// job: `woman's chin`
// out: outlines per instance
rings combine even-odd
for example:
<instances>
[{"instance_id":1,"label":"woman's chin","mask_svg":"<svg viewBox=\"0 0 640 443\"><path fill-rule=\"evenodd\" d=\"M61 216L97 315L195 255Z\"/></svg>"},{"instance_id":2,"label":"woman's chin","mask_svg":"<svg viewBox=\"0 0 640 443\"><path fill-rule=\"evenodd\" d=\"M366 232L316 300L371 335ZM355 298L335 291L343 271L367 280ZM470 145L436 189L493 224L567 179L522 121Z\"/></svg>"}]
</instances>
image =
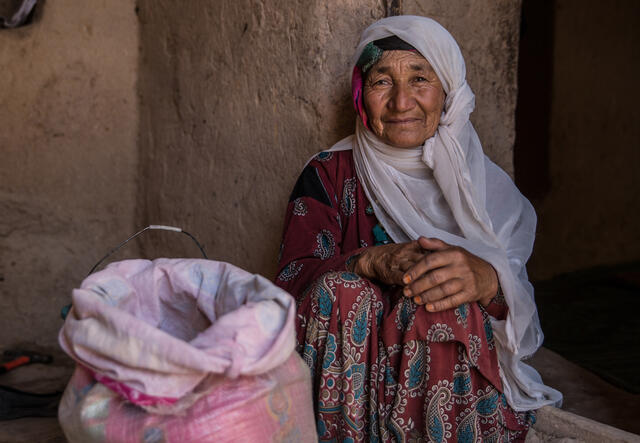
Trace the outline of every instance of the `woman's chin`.
<instances>
[{"instance_id":1,"label":"woman's chin","mask_svg":"<svg viewBox=\"0 0 640 443\"><path fill-rule=\"evenodd\" d=\"M383 142L393 147L407 149L422 146L427 139L432 136L435 130L431 131L426 128L423 124L386 124L382 132L379 136Z\"/></svg>"},{"instance_id":2,"label":"woman's chin","mask_svg":"<svg viewBox=\"0 0 640 443\"><path fill-rule=\"evenodd\" d=\"M394 147L398 148L407 149L414 148L422 145L426 139L422 136L417 136L414 134L399 133L401 134L389 134L382 140L387 144Z\"/></svg>"}]
</instances>

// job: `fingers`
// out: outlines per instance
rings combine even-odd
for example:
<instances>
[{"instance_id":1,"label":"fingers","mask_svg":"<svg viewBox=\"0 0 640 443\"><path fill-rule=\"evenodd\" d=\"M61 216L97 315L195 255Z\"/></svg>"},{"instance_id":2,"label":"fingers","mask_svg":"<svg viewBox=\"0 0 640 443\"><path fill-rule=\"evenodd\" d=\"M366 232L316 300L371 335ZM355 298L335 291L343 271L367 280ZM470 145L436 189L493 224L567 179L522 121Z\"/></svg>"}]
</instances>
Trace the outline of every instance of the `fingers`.
<instances>
[{"instance_id":1,"label":"fingers","mask_svg":"<svg viewBox=\"0 0 640 443\"><path fill-rule=\"evenodd\" d=\"M442 250L451 247L450 245L437 238L429 238L422 236L417 241L420 247L427 250Z\"/></svg>"},{"instance_id":2,"label":"fingers","mask_svg":"<svg viewBox=\"0 0 640 443\"><path fill-rule=\"evenodd\" d=\"M463 280L455 278L446 281L446 282L421 293L413 295L414 302L418 305L432 303L438 301L464 291Z\"/></svg>"},{"instance_id":3,"label":"fingers","mask_svg":"<svg viewBox=\"0 0 640 443\"><path fill-rule=\"evenodd\" d=\"M404 274L404 272L399 269L395 270L391 269L387 271L386 276L382 279L381 280L388 284L401 285L402 283L402 278Z\"/></svg>"},{"instance_id":4,"label":"fingers","mask_svg":"<svg viewBox=\"0 0 640 443\"><path fill-rule=\"evenodd\" d=\"M404 273L408 270L424 257L424 252L420 247L416 241L404 244L400 247L394 250L387 256L385 265L393 269L401 269Z\"/></svg>"},{"instance_id":5,"label":"fingers","mask_svg":"<svg viewBox=\"0 0 640 443\"><path fill-rule=\"evenodd\" d=\"M455 308L461 305L470 301L467 292L460 292L458 293L440 300L425 304L425 309L429 312L438 312L447 310Z\"/></svg>"},{"instance_id":6,"label":"fingers","mask_svg":"<svg viewBox=\"0 0 640 443\"><path fill-rule=\"evenodd\" d=\"M429 289L428 287L419 288L414 286L414 282L418 281L418 279L436 269L448 266L458 261L460 253L456 248L450 248L450 249L424 254L418 262L410 269L406 271L403 281L406 285L410 285L411 289L417 293ZM435 281L431 286L435 286L443 282L441 281Z\"/></svg>"},{"instance_id":7,"label":"fingers","mask_svg":"<svg viewBox=\"0 0 640 443\"><path fill-rule=\"evenodd\" d=\"M413 267L421 258L421 256L419 256L410 261L409 260L404 262L399 265L399 268L402 272L401 281L404 274L404 273Z\"/></svg>"},{"instance_id":8,"label":"fingers","mask_svg":"<svg viewBox=\"0 0 640 443\"><path fill-rule=\"evenodd\" d=\"M354 265L355 272L364 277L376 279L387 284L402 284L402 278L405 272L421 259L424 253L417 241L413 241L405 243L374 246L366 249L360 256Z\"/></svg>"},{"instance_id":9,"label":"fingers","mask_svg":"<svg viewBox=\"0 0 640 443\"><path fill-rule=\"evenodd\" d=\"M433 312L454 308L463 303L476 302L487 303L497 293L498 281L496 272L489 263L461 248L448 246L446 249L436 250L423 258L404 274L403 281L406 285L404 289L404 294L412 298L418 304L425 304L428 311ZM418 243L425 247L431 240L430 247L438 247L446 244L437 240L421 238Z\"/></svg>"}]
</instances>

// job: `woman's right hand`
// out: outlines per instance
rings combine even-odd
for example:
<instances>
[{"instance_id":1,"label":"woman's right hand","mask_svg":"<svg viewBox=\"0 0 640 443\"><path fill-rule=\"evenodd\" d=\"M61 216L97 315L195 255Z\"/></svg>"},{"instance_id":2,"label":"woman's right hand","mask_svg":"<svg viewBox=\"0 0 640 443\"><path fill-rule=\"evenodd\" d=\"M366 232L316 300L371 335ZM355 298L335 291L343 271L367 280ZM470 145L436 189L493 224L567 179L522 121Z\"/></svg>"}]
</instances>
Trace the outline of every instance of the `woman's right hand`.
<instances>
[{"instance_id":1,"label":"woman's right hand","mask_svg":"<svg viewBox=\"0 0 640 443\"><path fill-rule=\"evenodd\" d=\"M370 247L361 252L351 265L352 271L361 276L370 279L374 279L386 284L393 285L404 285L402 278L406 271L423 258L427 252L419 245L418 241L410 241L412 242L376 246Z\"/></svg>"}]
</instances>

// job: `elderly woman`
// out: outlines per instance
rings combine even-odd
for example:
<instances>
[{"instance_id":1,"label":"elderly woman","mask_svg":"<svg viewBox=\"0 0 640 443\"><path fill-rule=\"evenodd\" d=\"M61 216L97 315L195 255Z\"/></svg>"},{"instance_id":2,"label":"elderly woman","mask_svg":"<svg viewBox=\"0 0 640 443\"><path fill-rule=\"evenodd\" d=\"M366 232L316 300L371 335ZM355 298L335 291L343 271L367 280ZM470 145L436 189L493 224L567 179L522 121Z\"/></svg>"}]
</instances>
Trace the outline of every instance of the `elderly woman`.
<instances>
[{"instance_id":1,"label":"elderly woman","mask_svg":"<svg viewBox=\"0 0 640 443\"><path fill-rule=\"evenodd\" d=\"M277 284L298 298L298 349L312 370L318 435L321 441L452 441L522 441L534 418L532 410L562 400L559 392L543 385L536 371L520 361L537 350L543 338L525 265L532 249L536 218L533 209L505 173L483 154L481 144L469 119L475 98L465 80L465 63L453 37L435 21L423 17L402 16L383 19L366 29L357 48L352 80L354 104L358 114L355 134L312 158L303 171L291 195L286 218Z\"/></svg>"}]
</instances>

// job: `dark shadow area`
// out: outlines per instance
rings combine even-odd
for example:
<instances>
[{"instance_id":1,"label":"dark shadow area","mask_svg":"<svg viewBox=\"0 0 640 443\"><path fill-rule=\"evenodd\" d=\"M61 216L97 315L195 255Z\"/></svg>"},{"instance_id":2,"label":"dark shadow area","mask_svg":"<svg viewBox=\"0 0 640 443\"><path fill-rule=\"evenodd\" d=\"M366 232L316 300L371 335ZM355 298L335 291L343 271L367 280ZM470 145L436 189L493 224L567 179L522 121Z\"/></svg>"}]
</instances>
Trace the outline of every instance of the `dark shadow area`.
<instances>
[{"instance_id":1,"label":"dark shadow area","mask_svg":"<svg viewBox=\"0 0 640 443\"><path fill-rule=\"evenodd\" d=\"M544 346L558 353L574 363L592 371L610 383L631 393L640 394L640 373L637 368L640 364L640 324L634 314L640 310L640 262L617 266L596 268L562 275L549 280L535 283L536 295L542 327L545 334Z\"/></svg>"},{"instance_id":2,"label":"dark shadow area","mask_svg":"<svg viewBox=\"0 0 640 443\"><path fill-rule=\"evenodd\" d=\"M527 267L532 280L545 280L561 274L599 266L608 266L640 260L640 194L640 176L637 172L640 161L640 109L637 104L640 100L640 1L624 0L604 4L595 0L524 0L522 8L518 95L514 157L516 182L523 194L531 200L538 215L538 228L534 252Z\"/></svg>"},{"instance_id":3,"label":"dark shadow area","mask_svg":"<svg viewBox=\"0 0 640 443\"><path fill-rule=\"evenodd\" d=\"M45 0L0 0L0 29L7 29L16 28L28 25L38 21L42 15L42 12Z\"/></svg>"},{"instance_id":4,"label":"dark shadow area","mask_svg":"<svg viewBox=\"0 0 640 443\"><path fill-rule=\"evenodd\" d=\"M535 248L527 267L536 291L536 300L545 337L544 346L557 354L547 362L543 376L550 385L565 393L565 409L637 433L637 406L640 399L640 323L634 315L640 308L640 239L639 232L640 182L637 170L640 165L639 87L640 69L639 45L640 3L634 0L621 0L605 4L594 0L523 0L522 7L514 161L516 184L535 207L538 217ZM566 366L555 363L567 359Z\"/></svg>"},{"instance_id":5,"label":"dark shadow area","mask_svg":"<svg viewBox=\"0 0 640 443\"><path fill-rule=\"evenodd\" d=\"M516 111L516 134L514 148L514 166L516 183L521 192L531 199L543 198L550 189L549 155L553 74L553 49L554 1L524 0L522 5L518 69L518 91Z\"/></svg>"}]
</instances>

